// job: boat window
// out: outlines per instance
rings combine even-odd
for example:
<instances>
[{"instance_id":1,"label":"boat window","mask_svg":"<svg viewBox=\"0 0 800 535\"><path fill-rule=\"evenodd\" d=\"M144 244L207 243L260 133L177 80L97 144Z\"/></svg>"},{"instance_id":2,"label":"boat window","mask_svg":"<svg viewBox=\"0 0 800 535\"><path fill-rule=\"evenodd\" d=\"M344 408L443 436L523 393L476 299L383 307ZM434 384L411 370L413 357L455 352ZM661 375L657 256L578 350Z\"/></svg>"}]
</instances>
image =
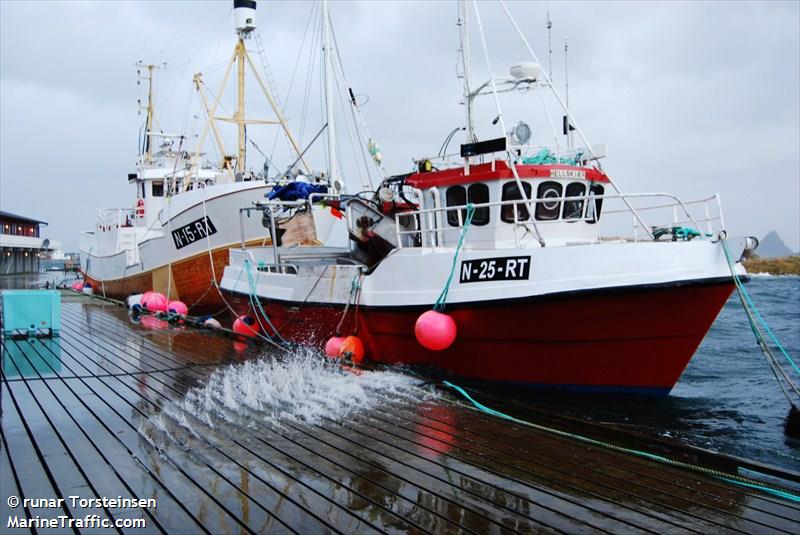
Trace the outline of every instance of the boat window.
<instances>
[{"instance_id":1,"label":"boat window","mask_svg":"<svg viewBox=\"0 0 800 535\"><path fill-rule=\"evenodd\" d=\"M466 189L462 186L452 186L447 189L446 196L446 202L448 207L460 206L464 206L467 204L466 197ZM459 226L459 220L458 211L454 210L447 210L447 221L450 226ZM461 219L462 223L466 217L466 210L461 210Z\"/></svg>"},{"instance_id":2,"label":"boat window","mask_svg":"<svg viewBox=\"0 0 800 535\"><path fill-rule=\"evenodd\" d=\"M503 185L501 201L506 201L523 200L516 182L508 182ZM510 204L508 205L503 205L501 209L501 219L503 222L514 223L514 205ZM525 221L529 219L529 214L526 204L520 203L516 203L517 217L517 221ZM525 199L531 199L532 186L528 183L523 183L523 190L525 194Z\"/></svg>"},{"instance_id":3,"label":"boat window","mask_svg":"<svg viewBox=\"0 0 800 535\"><path fill-rule=\"evenodd\" d=\"M594 199L594 195L601 196L604 194L604 187L599 184L592 184L590 187L590 191L588 201L586 218L588 223L595 223L599 220L603 203L603 199Z\"/></svg>"},{"instance_id":4,"label":"boat window","mask_svg":"<svg viewBox=\"0 0 800 535\"><path fill-rule=\"evenodd\" d=\"M164 183L161 181L156 181L152 182L152 193L153 197L163 197L164 193Z\"/></svg>"},{"instance_id":5,"label":"boat window","mask_svg":"<svg viewBox=\"0 0 800 535\"><path fill-rule=\"evenodd\" d=\"M489 189L488 185L481 183L477 183L469 186L468 192L469 202L473 204L488 204L490 200L489 195ZM488 205L483 207L475 208L472 220L472 224L479 226L482 226L488 224L490 219L490 213Z\"/></svg>"},{"instance_id":6,"label":"boat window","mask_svg":"<svg viewBox=\"0 0 800 535\"><path fill-rule=\"evenodd\" d=\"M582 199L578 200L565 200L564 204L563 219L581 219L583 210L584 201ZM567 185L566 190L565 197L581 197L585 194L586 188L584 183L578 182L574 182Z\"/></svg>"},{"instance_id":7,"label":"boat window","mask_svg":"<svg viewBox=\"0 0 800 535\"><path fill-rule=\"evenodd\" d=\"M552 181L547 181L540 184L537 191L537 198L543 202L538 202L535 211L535 218L538 220L554 220L559 218L561 203L559 199L562 195L563 189L560 183ZM556 200L547 200L549 199L556 199Z\"/></svg>"}]
</instances>

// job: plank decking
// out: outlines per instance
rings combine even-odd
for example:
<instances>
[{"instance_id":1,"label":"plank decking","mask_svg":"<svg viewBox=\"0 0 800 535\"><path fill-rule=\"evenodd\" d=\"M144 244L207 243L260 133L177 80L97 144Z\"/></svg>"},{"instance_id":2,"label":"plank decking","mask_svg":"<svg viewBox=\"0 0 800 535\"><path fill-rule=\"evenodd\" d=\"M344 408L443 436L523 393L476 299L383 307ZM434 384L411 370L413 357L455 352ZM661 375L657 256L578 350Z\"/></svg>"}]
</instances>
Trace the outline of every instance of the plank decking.
<instances>
[{"instance_id":1,"label":"plank decking","mask_svg":"<svg viewBox=\"0 0 800 535\"><path fill-rule=\"evenodd\" d=\"M354 407L345 418L326 418L312 423L290 418L272 426L255 405L224 415L212 412L203 416L178 409L188 393L203 386L214 371L258 356L258 347L238 353L226 336L191 328L158 330L131 323L124 309L96 299L67 297L62 307L62 334L56 339L2 339L2 450L0 454L1 532L25 532L6 528L9 516L53 518L59 516L146 519L146 528L115 531L137 533L353 533L424 532L447 533L619 532L676 533L797 533L800 529L800 506L794 502L687 470L678 469L497 419L473 410L445 389L432 396L385 396L381 403L364 410ZM157 508L77 507L67 500L58 508L10 508L7 498L56 498L69 496L156 499ZM101 532L97 528L65 528L38 532ZM557 417L539 419L551 426ZM525 410L510 403L505 410Z\"/></svg>"}]
</instances>

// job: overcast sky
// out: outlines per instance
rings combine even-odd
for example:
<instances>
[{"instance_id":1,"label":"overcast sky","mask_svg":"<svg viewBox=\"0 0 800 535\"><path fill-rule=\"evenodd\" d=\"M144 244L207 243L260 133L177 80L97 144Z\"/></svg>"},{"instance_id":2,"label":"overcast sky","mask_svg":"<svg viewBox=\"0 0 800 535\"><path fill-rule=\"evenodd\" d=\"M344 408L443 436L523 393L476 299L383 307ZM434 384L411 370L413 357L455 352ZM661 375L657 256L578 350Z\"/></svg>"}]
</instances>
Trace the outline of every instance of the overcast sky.
<instances>
[{"instance_id":1,"label":"overcast sky","mask_svg":"<svg viewBox=\"0 0 800 535\"><path fill-rule=\"evenodd\" d=\"M624 191L670 191L688 199L721 193L731 234L761 236L775 229L793 251L800 247L800 2L511 2L509 6L543 63L547 64L546 12L549 6L553 27L553 72L557 86L564 84L564 40L568 38L571 109L592 143L608 142L609 154L603 165ZM191 85L192 74L202 71L209 87L216 91L235 41L231 2L53 2L0 0L0 209L49 221L48 237L61 240L67 252L77 250L80 230L93 227L96 207L133 207L135 194L125 178L134 171L142 116L137 115L137 100L145 95L136 82L135 60L168 64L157 81L157 111L164 131L197 132L198 99ZM349 82L365 104L362 109L373 137L381 144L389 173L409 171L413 157L435 154L449 131L464 122L456 69L456 2L333 1L331 15ZM313 4L260 1L258 12L259 27L278 89L293 128L300 131L306 77L300 69L288 91ZM502 75L512 63L530 60L493 1L480 3L494 71ZM306 115L302 138L307 143L319 127L319 101ZM535 135L550 130L514 106L505 112L506 120L529 119ZM274 133L252 129L248 135L269 153ZM473 45L474 79L485 77L486 67L479 47ZM483 116L477 127L482 138L496 136ZM257 113L267 113L262 100L251 94L247 101Z\"/></svg>"}]
</instances>

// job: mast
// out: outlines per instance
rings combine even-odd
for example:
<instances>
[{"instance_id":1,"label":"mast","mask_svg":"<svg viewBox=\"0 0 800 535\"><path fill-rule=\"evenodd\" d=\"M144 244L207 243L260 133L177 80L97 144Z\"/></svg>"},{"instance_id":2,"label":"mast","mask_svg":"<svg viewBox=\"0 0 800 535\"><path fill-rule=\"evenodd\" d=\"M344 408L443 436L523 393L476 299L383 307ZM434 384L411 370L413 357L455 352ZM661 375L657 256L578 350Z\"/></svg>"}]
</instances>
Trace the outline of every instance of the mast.
<instances>
[{"instance_id":1,"label":"mast","mask_svg":"<svg viewBox=\"0 0 800 535\"><path fill-rule=\"evenodd\" d=\"M459 0L459 19L461 56L463 64L463 78L466 120L466 142L471 143L474 139L474 126L472 116L472 98L470 92L470 85L469 68L470 68L469 45L468 11L465 0Z\"/></svg>"},{"instance_id":2,"label":"mast","mask_svg":"<svg viewBox=\"0 0 800 535\"><path fill-rule=\"evenodd\" d=\"M327 131L327 147L329 167L329 179L335 190L339 191L343 191L343 184L338 180L336 153L336 136L335 121L333 105L333 79L330 36L330 27L328 7L328 0L322 0L323 34L324 79L326 111Z\"/></svg>"},{"instance_id":3,"label":"mast","mask_svg":"<svg viewBox=\"0 0 800 535\"><path fill-rule=\"evenodd\" d=\"M154 105L154 95L153 86L154 70L160 68L156 65L152 64L143 64L141 60L136 64L137 70L137 74L140 79L147 80L148 85L147 104L145 107L146 113L146 119L144 147L145 162L149 163L152 162L152 146L150 132L153 126L155 120ZM147 73L144 77L141 74L141 69L146 69ZM139 101L140 109L141 114L141 101Z\"/></svg>"},{"instance_id":4,"label":"mast","mask_svg":"<svg viewBox=\"0 0 800 535\"><path fill-rule=\"evenodd\" d=\"M246 131L245 108L245 60L246 51L244 41L244 37L249 34L239 30L239 38L235 50L235 55L237 63L237 107L234 118L238 128L238 153L237 166L240 173L246 173Z\"/></svg>"},{"instance_id":5,"label":"mast","mask_svg":"<svg viewBox=\"0 0 800 535\"><path fill-rule=\"evenodd\" d=\"M245 40L249 39L256 27L256 0L233 0L235 25L238 38L233 54L228 62L222 82L211 106L202 88L204 84L201 73L195 74L193 80L206 112L207 120L191 161L192 170L197 170L202 147L210 130L212 131L223 159L223 169L229 170L230 178L236 179L232 168L227 167L226 163L236 158L236 167L243 176L246 171L246 128L248 124L279 125L304 168L308 171L309 167L303 156L301 149L290 131L284 115L269 88L257 71L246 49ZM276 117L275 120L246 118L245 83L246 64L268 101ZM236 67L237 87L236 108L231 117L218 116L217 112L235 63ZM227 154L215 121L222 121L238 125L238 152L235 156ZM187 174L184 187L189 185L191 175Z\"/></svg>"}]
</instances>

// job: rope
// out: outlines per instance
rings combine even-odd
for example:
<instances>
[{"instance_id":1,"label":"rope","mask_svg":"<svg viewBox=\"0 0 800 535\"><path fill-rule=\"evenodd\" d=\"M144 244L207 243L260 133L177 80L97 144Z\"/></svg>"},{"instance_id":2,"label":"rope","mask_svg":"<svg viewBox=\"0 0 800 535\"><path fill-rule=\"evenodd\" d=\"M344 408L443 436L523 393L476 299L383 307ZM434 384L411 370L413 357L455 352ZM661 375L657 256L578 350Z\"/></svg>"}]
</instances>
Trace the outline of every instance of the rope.
<instances>
[{"instance_id":1,"label":"rope","mask_svg":"<svg viewBox=\"0 0 800 535\"><path fill-rule=\"evenodd\" d=\"M724 481L742 486L759 490L791 501L800 503L800 495L784 488L737 475L724 472L703 466L676 460L644 451L626 447L553 428L525 421L488 407L475 400L462 388L444 380L443 384L451 388L460 394L479 410L487 414L541 431L618 452L633 455L664 464L712 476Z\"/></svg>"},{"instance_id":2,"label":"rope","mask_svg":"<svg viewBox=\"0 0 800 535\"><path fill-rule=\"evenodd\" d=\"M748 310L748 305L772 340L797 373L800 374L800 368L791 357L782 345L769 327L767 323L761 315L744 286L740 280L738 275L735 271L731 257L726 244L725 238L721 237L721 241L724 252L735 283L741 299L744 301L746 311L748 312L748 319L750 320L751 328L759 343L763 343L763 338L757 325L752 319Z\"/></svg>"},{"instance_id":3,"label":"rope","mask_svg":"<svg viewBox=\"0 0 800 535\"><path fill-rule=\"evenodd\" d=\"M359 270L352 279L350 292L341 318L335 329L335 336L341 336L341 329L349 310L350 305L354 295L360 295L360 279L361 273ZM353 334L357 334L358 319L358 315L356 310L355 325ZM357 307L357 300L356 305Z\"/></svg>"},{"instance_id":4,"label":"rope","mask_svg":"<svg viewBox=\"0 0 800 535\"><path fill-rule=\"evenodd\" d=\"M267 332L261 320L262 316L267 324L281 344L288 345L288 342L281 336L279 332L274 326L270 320L266 312L263 308L256 292L257 288L250 266L251 262L250 259L245 259L243 265L247 274L250 291L248 295L251 306L262 314L260 318L258 313L254 314L263 332ZM271 336L267 335L271 340Z\"/></svg>"},{"instance_id":5,"label":"rope","mask_svg":"<svg viewBox=\"0 0 800 535\"><path fill-rule=\"evenodd\" d=\"M462 247L468 230L472 221L475 210L473 203L468 203L466 209L466 216L459 240L453 258L450 272L444 287L438 297L434 305L433 310L440 312L444 311L449 290L456 268L458 255Z\"/></svg>"}]
</instances>

